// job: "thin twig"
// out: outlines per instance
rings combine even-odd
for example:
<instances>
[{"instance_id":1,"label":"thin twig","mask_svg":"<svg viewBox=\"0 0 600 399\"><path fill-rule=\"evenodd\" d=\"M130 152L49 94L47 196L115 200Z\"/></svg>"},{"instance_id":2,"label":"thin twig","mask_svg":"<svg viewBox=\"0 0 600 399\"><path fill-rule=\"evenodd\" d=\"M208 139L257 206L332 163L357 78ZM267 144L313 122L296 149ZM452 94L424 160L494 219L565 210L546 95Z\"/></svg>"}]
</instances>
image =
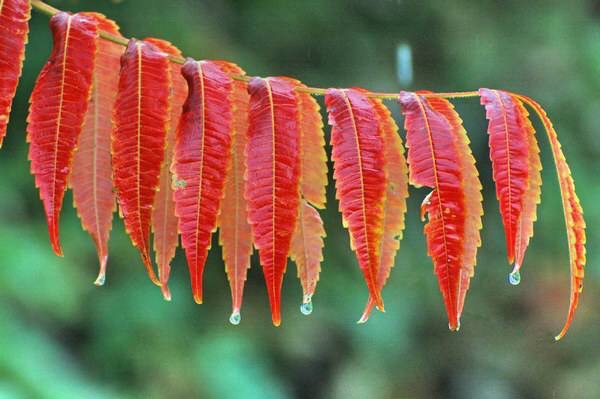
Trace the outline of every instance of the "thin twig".
<instances>
[{"instance_id":1,"label":"thin twig","mask_svg":"<svg viewBox=\"0 0 600 399\"><path fill-rule=\"evenodd\" d=\"M480 94L476 91L470 91L468 92L431 93L422 94L426 97L451 98L458 98L475 97ZM48 4L41 0L31 0L31 4L33 8L48 16L52 16L62 11ZM99 37L105 40L124 46L128 45L129 39L112 35L104 31L99 31ZM399 93L394 93L370 92L366 93L367 97L385 100L397 100L399 97ZM327 93L327 88L309 87L297 87L296 91L307 93L314 95L323 95ZM228 74L234 80L247 82L252 78L251 76L235 74ZM185 64L185 57L180 57L169 55L168 57L170 61L179 64Z\"/></svg>"}]
</instances>

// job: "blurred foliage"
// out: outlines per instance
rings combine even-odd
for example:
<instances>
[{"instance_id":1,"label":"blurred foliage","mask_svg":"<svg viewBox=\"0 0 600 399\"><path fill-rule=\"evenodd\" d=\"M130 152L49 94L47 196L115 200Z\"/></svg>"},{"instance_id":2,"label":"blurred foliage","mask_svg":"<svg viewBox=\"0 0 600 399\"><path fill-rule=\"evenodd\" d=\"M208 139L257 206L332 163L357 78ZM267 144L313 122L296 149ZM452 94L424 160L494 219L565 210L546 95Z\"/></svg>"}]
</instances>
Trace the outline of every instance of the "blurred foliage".
<instances>
[{"instance_id":1,"label":"blurred foliage","mask_svg":"<svg viewBox=\"0 0 600 399\"><path fill-rule=\"evenodd\" d=\"M92 285L98 267L91 239L82 232L68 194L62 223L65 258L54 258L48 243L41 204L29 173L24 131L28 96L52 45L46 17L34 11L23 78L15 101L8 137L0 154L0 398L189 397L218 398L525 398L600 398L600 317L592 305L600 293L596 243L600 230L599 156L600 92L600 1L434 0L259 0L253 1L65 0L50 2L63 9L100 11L119 22L125 36L158 36L176 43L186 54L198 58L222 58L237 62L251 74L292 75L312 85L364 86L379 91L399 90L395 65L397 44L410 45L415 85L403 89L470 90L485 86L525 93L541 101L554 121L572 168L588 222L588 268L584 296L573 327L562 343L553 343L568 307L568 260L558 188L547 142L540 136L545 166L543 192L536 232L523 268L523 281L517 289L508 285L503 233L488 160L484 113L475 99L456 102L470 135L485 189L483 245L459 333L450 333L431 263L427 256L417 209L426 192L411 188L406 232L390 283L384 291L387 314L374 314L366 326L355 325L368 295L340 221L331 183L325 221L328 232L323 270L312 317L299 314L301 291L291 264L284 285L283 326L271 327L262 273L255 257L249 274L241 325L229 326L230 295L218 249L215 244L205 272L205 305L193 304L183 255L180 250L172 268L173 302L167 303L148 279L120 221L114 222L107 285L101 289ZM396 104L388 104L399 119Z\"/></svg>"}]
</instances>

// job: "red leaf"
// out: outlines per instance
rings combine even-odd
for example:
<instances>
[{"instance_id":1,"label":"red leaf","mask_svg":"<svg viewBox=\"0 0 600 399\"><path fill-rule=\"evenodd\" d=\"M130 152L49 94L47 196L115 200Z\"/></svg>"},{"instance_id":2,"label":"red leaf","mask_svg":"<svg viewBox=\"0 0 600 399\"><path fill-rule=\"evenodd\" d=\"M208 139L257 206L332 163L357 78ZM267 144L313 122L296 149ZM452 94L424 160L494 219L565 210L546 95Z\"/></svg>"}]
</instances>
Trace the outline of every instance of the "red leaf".
<instances>
[{"instance_id":1,"label":"red leaf","mask_svg":"<svg viewBox=\"0 0 600 399\"><path fill-rule=\"evenodd\" d=\"M451 330L457 330L459 326L459 317L458 312L461 280L461 269L464 250L466 207L463 187L462 164L458 148L456 133L448 120L441 114L435 111L425 97L415 93L401 92L400 103L405 119L405 128L407 133L408 160L410 176L410 183L418 187L425 186L434 189L425 198L421 207L422 219L427 212L430 220L425 227L425 233L427 237L428 253L432 258L445 304Z\"/></svg>"},{"instance_id":2,"label":"red leaf","mask_svg":"<svg viewBox=\"0 0 600 399\"><path fill-rule=\"evenodd\" d=\"M239 323L245 281L247 277L247 270L250 266L250 257L252 253L252 238L251 229L248 219L247 203L244 194L244 177L246 172L245 155L247 141L249 96L246 83L242 81L234 81L231 98L233 119L231 127L231 156L227 170L225 184L225 192L219 217L219 241L222 248L222 254L230 286L232 298L232 314L230 321L235 324ZM244 71L236 65L228 62L216 62L224 72L231 74L244 75Z\"/></svg>"},{"instance_id":3,"label":"red leaf","mask_svg":"<svg viewBox=\"0 0 600 399\"><path fill-rule=\"evenodd\" d=\"M2 146L4 137L5 137L11 109L13 98L15 94L19 78L21 74L25 48L29 29L28 24L31 6L29 0L4 0L0 2L0 30L2 33L0 36L0 149Z\"/></svg>"},{"instance_id":4,"label":"red leaf","mask_svg":"<svg viewBox=\"0 0 600 399\"><path fill-rule=\"evenodd\" d=\"M258 250L265 277L270 302L273 325L280 326L280 299L283 276L298 215L299 202L300 142L300 128L297 117L298 101L292 84L284 78L254 78L249 82L248 89L250 95L247 166L246 195L254 242Z\"/></svg>"},{"instance_id":5,"label":"red leaf","mask_svg":"<svg viewBox=\"0 0 600 399\"><path fill-rule=\"evenodd\" d=\"M108 254L108 241L112 224L112 217L115 207L115 198L112 179L110 140L112 129L112 109L116 96L118 84L118 73L120 66L120 57L123 52L123 46L98 38L96 63L92 77L92 90L90 102L79 141L78 147L73 156L72 174L69 183L73 191L74 204L77 209L83 228L88 231L95 243L101 269L94 284L99 285L104 284ZM81 13L99 23L97 28L120 38L118 26L112 21L98 13Z\"/></svg>"},{"instance_id":6,"label":"red leaf","mask_svg":"<svg viewBox=\"0 0 600 399\"><path fill-rule=\"evenodd\" d=\"M383 206L387 182L385 172L385 150L376 110L373 104L362 91L351 89L346 90L328 89L325 100L329 115L329 122L332 127L331 143L334 166L334 176L336 180L336 196L340 202L339 206L342 213L344 226L349 229L352 248L355 252L370 293L379 309L383 311L383 303L377 281L377 276L380 264L383 229Z\"/></svg>"},{"instance_id":7,"label":"red leaf","mask_svg":"<svg viewBox=\"0 0 600 399\"><path fill-rule=\"evenodd\" d=\"M41 71L30 99L30 110L28 118L27 139L30 144L29 153L31 168L44 205L50 238L54 252L62 257L62 251L59 239L59 218L74 151L77 145L88 106L90 96L95 59L97 31L96 21L79 14L71 15L60 11L50 21L55 45L48 61Z\"/></svg>"},{"instance_id":8,"label":"red leaf","mask_svg":"<svg viewBox=\"0 0 600 399\"><path fill-rule=\"evenodd\" d=\"M324 245L323 238L326 236L322 220L317 210L305 200L302 200L299 209L299 213L295 231L292 237L290 252L291 259L296 263L298 276L301 282L303 290L303 304L301 308L303 313L308 314L312 313L312 306L311 301L315 291L317 283L319 279L320 267L323 257L322 253Z\"/></svg>"},{"instance_id":9,"label":"red leaf","mask_svg":"<svg viewBox=\"0 0 600 399\"><path fill-rule=\"evenodd\" d=\"M144 265L151 279L155 284L161 285L154 272L149 252L149 240L152 210L163 160L170 114L169 109L170 77L168 56L152 44L131 39L121 59L121 67L118 92L114 109L115 127L112 138L114 183L117 190L117 198L127 231L134 246L139 249Z\"/></svg>"},{"instance_id":10,"label":"red leaf","mask_svg":"<svg viewBox=\"0 0 600 399\"><path fill-rule=\"evenodd\" d=\"M509 264L515 261L513 273L518 272L522 264L528 242L533 232L533 223L536 218L536 206L539 201L541 179L540 175L541 165L539 155L539 151L532 127L525 109L520 105L520 101L508 93L501 91L486 89L480 89L481 102L486 107L486 115L489 122L488 128L490 153L497 196L504 226Z\"/></svg>"},{"instance_id":11,"label":"red leaf","mask_svg":"<svg viewBox=\"0 0 600 399\"><path fill-rule=\"evenodd\" d=\"M320 113L320 107L318 103L312 95L301 91L297 91L298 105L299 109L298 116L300 124L301 134L301 195L312 205L320 209L324 209L326 201L327 171L327 156L325 150L324 128ZM296 80L287 78L297 87L306 88L304 84Z\"/></svg>"},{"instance_id":12,"label":"red leaf","mask_svg":"<svg viewBox=\"0 0 600 399\"><path fill-rule=\"evenodd\" d=\"M224 192L224 187L231 142L232 106L230 96L232 88L232 81L214 62L188 59L181 70L188 83L189 94L184 106L177 134L173 166L173 172L176 177L175 204L179 228L189 267L194 298L197 303L202 303L202 275L211 240L211 236L217 225L217 218Z\"/></svg>"},{"instance_id":13,"label":"red leaf","mask_svg":"<svg viewBox=\"0 0 600 399\"><path fill-rule=\"evenodd\" d=\"M303 298L301 308L302 314L310 314L312 310L312 300L319 277L321 263L323 259L322 251L324 245L323 238L326 236L322 220L317 210L312 207L325 208L327 177L327 158L324 146L325 144L323 126L318 103L311 94L297 90L298 106L297 118L299 122L301 139L300 152L301 161L300 174L300 189L301 203L299 210L298 222L292 238L290 256L296 264L299 279L303 288ZM299 81L291 78L285 78L297 88L305 89L307 87Z\"/></svg>"},{"instance_id":14,"label":"red leaf","mask_svg":"<svg viewBox=\"0 0 600 399\"><path fill-rule=\"evenodd\" d=\"M398 128L389 111L380 100L371 99L376 111L382 135L385 141L384 151L387 182L383 210L383 236L381 246L381 256L377 276L377 284L380 290L384 287L394 263L396 254L400 247L400 243L405 225L406 201L408 194L408 171L401 138L398 133ZM370 296L359 323L363 323L367 321L372 310L375 305L374 299Z\"/></svg>"},{"instance_id":15,"label":"red leaf","mask_svg":"<svg viewBox=\"0 0 600 399\"><path fill-rule=\"evenodd\" d=\"M482 227L481 217L483 213L482 203L483 199L481 194L482 186L479 180L474 158L469 147L469 140L460 118L449 101L442 98L431 97L427 100L432 109L444 116L451 125L456 139L462 177L462 185L465 201L465 212L463 246L463 256L460 264L461 268L457 309L457 315L459 322L462 313L467 292L470 285L470 280L474 275L477 250L481 245L480 231Z\"/></svg>"},{"instance_id":16,"label":"red leaf","mask_svg":"<svg viewBox=\"0 0 600 399\"><path fill-rule=\"evenodd\" d=\"M570 304L567 319L561 331L554 339L560 340L567 332L571 324L578 305L580 296L583 289L584 269L586 261L586 235L585 230L586 226L583 216L583 211L576 193L573 179L556 132L544 109L535 101L525 96L515 95L521 101L533 108L543 123L549 139L557 172L563 207L569 252L570 261L571 285Z\"/></svg>"},{"instance_id":17,"label":"red leaf","mask_svg":"<svg viewBox=\"0 0 600 399\"><path fill-rule=\"evenodd\" d=\"M524 196L523 213L517 231L515 247L517 273L523 264L524 256L530 240L533 235L533 224L537 220L536 209L541 199L541 173L542 167L539 154L540 152L534 129L529 118L529 114L520 100L518 106L519 112L522 116L524 125L528 135L529 156L528 160L529 174L529 184Z\"/></svg>"},{"instance_id":18,"label":"red leaf","mask_svg":"<svg viewBox=\"0 0 600 399\"><path fill-rule=\"evenodd\" d=\"M161 169L159 184L159 189L154 202L152 219L153 243L160 282L163 295L166 300L170 300L171 296L168 286L168 282L170 274L170 263L175 255L178 242L178 233L177 218L175 214L175 206L173 198L172 177L170 169L172 163L176 132L182 111L187 95L187 84L181 73L182 66L171 62L169 70L172 84L172 89L169 99L170 108L169 127L166 140L165 157ZM169 42L160 39L146 38L145 41L151 43L169 55L181 57L181 52Z\"/></svg>"}]
</instances>

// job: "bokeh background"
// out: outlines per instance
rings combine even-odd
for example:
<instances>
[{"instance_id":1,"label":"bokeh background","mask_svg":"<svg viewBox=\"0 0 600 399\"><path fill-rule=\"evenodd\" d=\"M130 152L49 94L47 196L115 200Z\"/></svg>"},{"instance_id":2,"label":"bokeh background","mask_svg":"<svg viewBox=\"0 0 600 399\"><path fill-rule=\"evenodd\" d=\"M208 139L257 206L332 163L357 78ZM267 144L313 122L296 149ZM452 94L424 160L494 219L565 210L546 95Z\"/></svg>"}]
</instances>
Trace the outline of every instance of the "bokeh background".
<instances>
[{"instance_id":1,"label":"bokeh background","mask_svg":"<svg viewBox=\"0 0 600 399\"><path fill-rule=\"evenodd\" d=\"M485 86L526 93L542 103L555 123L574 174L588 224L588 270L583 298L572 329L561 343L552 342L566 315L569 295L569 267L560 198L547 140L540 134L544 185L535 236L527 254L520 287L509 286L503 232L491 178L484 113L475 98L455 101L469 132L485 191L483 243L459 333L449 333L442 301L426 250L417 208L428 191L411 188L406 231L391 279L384 291L387 313L375 313L366 325L355 325L368 296L338 213L331 182L328 208L323 214L328 234L321 278L310 317L300 314L301 289L291 264L284 282L283 325L272 328L261 268L253 256L240 326L229 325L230 295L216 241L205 271L205 304L193 304L182 250L174 262L171 282L173 301L167 304L147 277L119 219L115 221L110 242L109 274L104 288L93 286L98 266L92 240L81 229L68 193L63 211L62 230L65 258L54 257L48 242L42 208L29 169L24 131L28 96L52 45L46 16L34 11L26 62L5 145L0 154L0 398L131 398L135 397L200 398L600 398L600 317L597 310L600 290L596 243L600 232L600 138L600 2L596 0L478 0L329 0L185 1L181 0L49 1L61 9L99 11L118 21L125 36L168 38L193 58L233 60L254 75L290 75L316 86L363 86L373 90L428 89L439 91L472 90ZM402 124L396 104L389 102L396 118ZM399 45L403 50L400 65L396 59ZM406 61L409 48L413 62Z\"/></svg>"}]
</instances>

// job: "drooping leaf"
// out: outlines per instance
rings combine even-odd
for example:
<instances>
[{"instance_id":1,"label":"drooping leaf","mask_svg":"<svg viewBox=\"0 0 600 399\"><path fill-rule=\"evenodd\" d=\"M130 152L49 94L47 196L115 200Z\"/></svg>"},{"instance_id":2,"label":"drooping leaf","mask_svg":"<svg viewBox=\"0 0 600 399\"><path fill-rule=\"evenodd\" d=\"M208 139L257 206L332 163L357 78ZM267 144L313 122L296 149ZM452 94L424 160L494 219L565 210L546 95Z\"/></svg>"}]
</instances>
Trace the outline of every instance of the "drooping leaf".
<instances>
[{"instance_id":1,"label":"drooping leaf","mask_svg":"<svg viewBox=\"0 0 600 399\"><path fill-rule=\"evenodd\" d=\"M178 243L178 233L177 218L175 214L175 206L173 198L172 177L170 170L173 157L175 137L183 106L187 96L187 84L181 73L181 65L174 63L170 63L169 71L171 79L172 88L169 98L169 105L170 113L164 160L161 169L159 183L159 189L154 202L152 219L153 243L161 288L164 298L170 300L171 296L168 284L170 273L170 264L175 254ZM169 55L181 57L181 52L169 42L160 39L146 38L145 41L151 43Z\"/></svg>"},{"instance_id":2,"label":"drooping leaf","mask_svg":"<svg viewBox=\"0 0 600 399\"><path fill-rule=\"evenodd\" d=\"M11 109L12 103L21 73L29 28L28 24L30 17L31 6L29 0L2 0L0 4L0 45L0 148L1 148L5 137Z\"/></svg>"},{"instance_id":3,"label":"drooping leaf","mask_svg":"<svg viewBox=\"0 0 600 399\"><path fill-rule=\"evenodd\" d=\"M461 263L457 316L459 321L463 310L467 292L470 286L470 280L474 275L474 270L476 263L477 248L481 246L480 231L482 227L483 208L482 204L483 198L481 193L482 187L471 150L469 146L469 141L461 119L450 102L442 98L431 97L427 100L432 109L445 117L451 125L456 141L462 177L462 189L464 193L465 211L463 246L463 253Z\"/></svg>"},{"instance_id":4,"label":"drooping leaf","mask_svg":"<svg viewBox=\"0 0 600 399\"><path fill-rule=\"evenodd\" d=\"M541 173L542 167L539 155L540 151L534 129L531 122L527 111L523 104L519 100L518 105L519 112L522 117L528 133L529 159L528 158L529 174L529 185L524 197L523 215L520 221L517 231L515 247L515 263L517 274L522 265L529 242L533 235L533 224L537 220L536 209L541 200Z\"/></svg>"},{"instance_id":5,"label":"drooping leaf","mask_svg":"<svg viewBox=\"0 0 600 399\"><path fill-rule=\"evenodd\" d=\"M154 284L161 285L152 266L149 243L152 211L158 185L163 160L170 114L169 105L170 79L168 58L166 54L150 43L131 39L121 59L121 67L117 97L114 108L115 127L112 138L114 184L117 190L117 199L126 229L134 246L139 249L145 268Z\"/></svg>"},{"instance_id":6,"label":"drooping leaf","mask_svg":"<svg viewBox=\"0 0 600 399\"><path fill-rule=\"evenodd\" d=\"M290 251L290 257L296 263L298 275L303 289L303 296L301 310L304 314L310 314L312 310L312 300L319 277L321 263L323 259L322 253L324 244L323 240L326 235L321 217L315 207L324 209L326 200L327 170L327 160L323 127L319 105L312 95L302 90L307 87L296 79L286 78L297 89L298 107L297 117L299 121L301 138L300 153L301 160L300 175L300 190L301 202L297 224L292 239L292 245Z\"/></svg>"},{"instance_id":7,"label":"drooping leaf","mask_svg":"<svg viewBox=\"0 0 600 399\"><path fill-rule=\"evenodd\" d=\"M174 197L179 229L186 254L194 298L197 303L202 303L202 275L211 241L211 236L217 225L217 218L224 192L225 177L229 158L231 142L232 108L231 99L232 83L230 77L221 70L218 65L210 61L196 61L188 59L182 69L182 73L187 81L189 94L184 106L177 133L172 170L176 180L176 186Z\"/></svg>"},{"instance_id":8,"label":"drooping leaf","mask_svg":"<svg viewBox=\"0 0 600 399\"><path fill-rule=\"evenodd\" d=\"M540 175L541 165L538 147L533 128L529 120L527 112L522 106L519 100L510 94L502 91L486 89L480 89L481 102L486 107L486 115L489 122L488 128L490 152L497 195L505 231L508 257L510 263L515 263L510 282L519 283L518 273L523 262L524 256L529 240L533 234L533 223L536 219L536 207L540 200L540 191L541 179Z\"/></svg>"},{"instance_id":9,"label":"drooping leaf","mask_svg":"<svg viewBox=\"0 0 600 399\"><path fill-rule=\"evenodd\" d=\"M280 306L281 288L292 237L296 224L299 206L300 141L300 128L297 116L298 108L298 101L292 84L284 78L253 78L248 85L250 95L247 163L246 197L254 242L257 247L266 282L270 303L273 324L277 327L281 323Z\"/></svg>"},{"instance_id":10,"label":"drooping leaf","mask_svg":"<svg viewBox=\"0 0 600 399\"><path fill-rule=\"evenodd\" d=\"M324 245L323 238L326 236L322 220L317 210L304 199L301 202L296 228L292 237L290 252L291 259L296 263L298 275L302 285L303 291L303 299L302 312L308 314L312 312L312 305L311 301L314 294L319 277L321 263L323 259L323 249Z\"/></svg>"},{"instance_id":11,"label":"drooping leaf","mask_svg":"<svg viewBox=\"0 0 600 399\"><path fill-rule=\"evenodd\" d=\"M398 128L389 111L380 100L371 99L377 113L380 128L385 142L384 151L387 182L383 210L383 236L381 244L381 256L377 276L377 283L380 290L384 287L395 261L396 254L400 247L400 243L405 225L406 201L408 194L408 171L402 141L398 133ZM363 323L367 321L375 303L370 295L367 304L359 321Z\"/></svg>"},{"instance_id":12,"label":"drooping leaf","mask_svg":"<svg viewBox=\"0 0 600 399\"><path fill-rule=\"evenodd\" d=\"M336 195L343 218L343 225L349 229L352 248L355 252L370 294L378 308L383 311L383 304L377 279L381 255L381 244L383 236L383 206L387 184L385 170L385 147L375 107L365 94L358 90L350 89L328 89L325 100L329 115L329 122L332 127L331 141L334 166L334 177L336 181Z\"/></svg>"},{"instance_id":13,"label":"drooping leaf","mask_svg":"<svg viewBox=\"0 0 600 399\"><path fill-rule=\"evenodd\" d=\"M77 149L74 153L72 171L69 183L73 191L74 203L83 227L91 236L95 244L99 260L100 268L95 284L104 285L108 255L108 243L112 222L112 216L115 209L115 198L112 179L111 156L112 110L116 96L121 56L124 48L117 44L98 38L96 63L92 77L92 88L91 97ZM81 13L95 20L99 29L120 38L119 28L114 22L97 13Z\"/></svg>"},{"instance_id":14,"label":"drooping leaf","mask_svg":"<svg viewBox=\"0 0 600 399\"><path fill-rule=\"evenodd\" d=\"M231 156L227 170L225 184L225 192L218 220L219 230L219 242L222 247L222 254L230 286L232 301L232 314L230 320L233 324L239 323L245 282L247 277L247 271L250 266L250 257L252 253L252 238L251 229L248 219L247 203L244 194L244 178L246 171L245 153L247 141L249 96L246 83L242 81L233 81L231 98L233 119L231 126ZM226 62L217 62L220 68L228 74L244 75L245 73L241 68L234 64Z\"/></svg>"},{"instance_id":15,"label":"drooping leaf","mask_svg":"<svg viewBox=\"0 0 600 399\"><path fill-rule=\"evenodd\" d=\"M35 176L36 185L40 191L40 196L44 204L51 243L56 255L63 256L59 238L59 219L68 177L70 175L73 153L77 145L82 128L90 97L96 50L97 24L93 19L79 14L72 15L61 12L51 18L50 25L53 34L54 44L52 52L48 61L41 71L30 99L30 109L28 117L27 139L30 144L29 155L31 162L31 171Z\"/></svg>"},{"instance_id":16,"label":"drooping leaf","mask_svg":"<svg viewBox=\"0 0 600 399\"><path fill-rule=\"evenodd\" d=\"M573 179L556 132L551 121L544 110L537 102L526 96L516 95L519 100L533 108L543 123L550 143L557 172L563 207L570 261L571 283L570 305L566 321L561 331L554 339L560 340L567 332L572 322L583 289L584 269L586 261L586 234L585 230L586 225L579 199L576 193Z\"/></svg>"},{"instance_id":17,"label":"drooping leaf","mask_svg":"<svg viewBox=\"0 0 600 399\"><path fill-rule=\"evenodd\" d=\"M429 220L425 227L425 233L427 237L428 254L432 257L434 268L444 300L451 330L457 330L459 326L458 312L463 258L464 250L466 209L461 162L456 133L448 120L441 114L435 111L425 97L416 93L401 92L400 97L401 108L405 118L405 127L407 134L409 177L410 183L417 187L426 186L433 189L425 198L421 206L422 219L427 212Z\"/></svg>"}]
</instances>

